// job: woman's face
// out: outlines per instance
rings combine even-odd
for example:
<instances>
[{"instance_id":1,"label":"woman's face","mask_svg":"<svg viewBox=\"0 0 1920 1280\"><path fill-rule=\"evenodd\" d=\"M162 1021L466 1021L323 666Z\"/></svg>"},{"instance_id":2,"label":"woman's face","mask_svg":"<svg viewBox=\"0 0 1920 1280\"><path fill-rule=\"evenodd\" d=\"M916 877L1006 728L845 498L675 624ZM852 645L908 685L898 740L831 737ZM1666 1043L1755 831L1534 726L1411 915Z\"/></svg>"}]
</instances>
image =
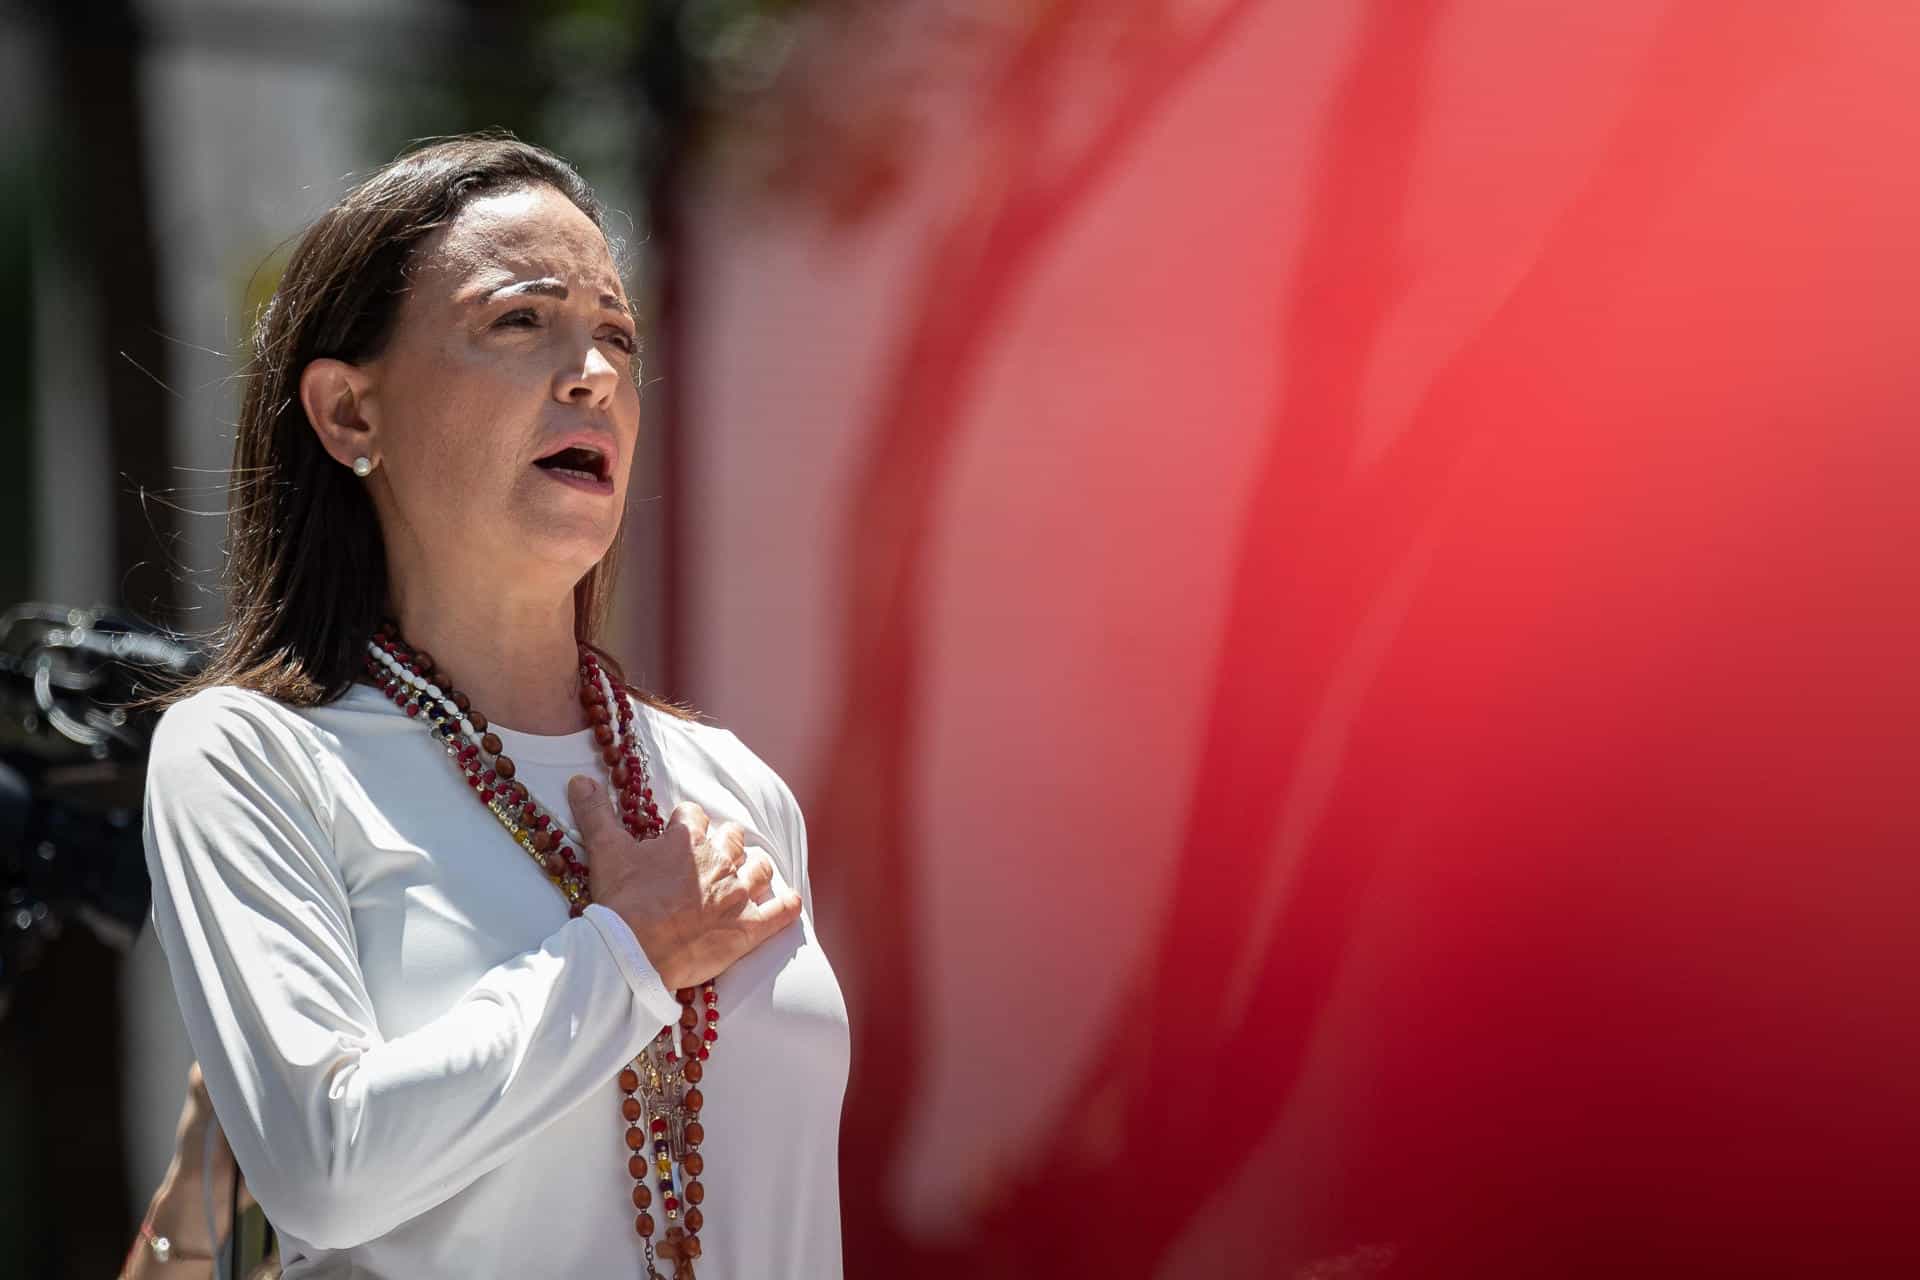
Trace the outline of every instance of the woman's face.
<instances>
[{"instance_id":1,"label":"woman's face","mask_svg":"<svg viewBox=\"0 0 1920 1280\"><path fill-rule=\"evenodd\" d=\"M558 592L569 588L609 551L619 527L638 430L637 354L634 324L604 235L584 213L558 191L543 185L478 197L418 248L389 346L365 367L367 407L380 457L372 492L396 575L421 570L507 591ZM596 451L601 461L577 457L595 476L535 464L570 445Z\"/></svg>"}]
</instances>

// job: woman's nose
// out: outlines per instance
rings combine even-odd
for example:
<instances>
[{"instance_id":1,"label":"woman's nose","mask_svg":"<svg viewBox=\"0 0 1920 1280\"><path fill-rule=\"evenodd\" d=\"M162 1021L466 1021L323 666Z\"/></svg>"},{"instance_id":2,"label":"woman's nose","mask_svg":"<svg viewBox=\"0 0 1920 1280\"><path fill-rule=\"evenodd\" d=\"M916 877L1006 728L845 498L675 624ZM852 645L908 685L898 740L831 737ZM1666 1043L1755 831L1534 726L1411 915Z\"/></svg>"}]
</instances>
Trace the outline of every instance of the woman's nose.
<instances>
[{"instance_id":1,"label":"woman's nose","mask_svg":"<svg viewBox=\"0 0 1920 1280\"><path fill-rule=\"evenodd\" d=\"M568 403L584 402L597 405L609 401L612 397L620 375L596 345L588 347L583 360L560 375L555 382L555 398Z\"/></svg>"}]
</instances>

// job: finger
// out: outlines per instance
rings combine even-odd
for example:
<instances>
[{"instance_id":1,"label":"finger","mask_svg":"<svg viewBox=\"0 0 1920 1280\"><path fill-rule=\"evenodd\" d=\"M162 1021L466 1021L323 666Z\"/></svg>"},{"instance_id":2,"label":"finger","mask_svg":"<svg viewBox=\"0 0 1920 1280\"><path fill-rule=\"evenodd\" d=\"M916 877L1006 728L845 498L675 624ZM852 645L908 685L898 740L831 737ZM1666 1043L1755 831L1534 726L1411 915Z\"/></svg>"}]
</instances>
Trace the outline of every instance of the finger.
<instances>
[{"instance_id":1,"label":"finger","mask_svg":"<svg viewBox=\"0 0 1920 1280\"><path fill-rule=\"evenodd\" d=\"M747 902L740 908L740 918L763 939L788 926L801 914L802 903L797 893L790 891L772 897L764 902Z\"/></svg>"},{"instance_id":2,"label":"finger","mask_svg":"<svg viewBox=\"0 0 1920 1280\"><path fill-rule=\"evenodd\" d=\"M668 828L677 824L687 830L692 844L697 845L708 836L709 820L704 808L691 801L683 801L673 809L667 824Z\"/></svg>"},{"instance_id":3,"label":"finger","mask_svg":"<svg viewBox=\"0 0 1920 1280\"><path fill-rule=\"evenodd\" d=\"M764 896L773 874L772 865L762 856L753 856L743 861L741 866L717 879L712 886L716 903L721 910L737 912L745 905Z\"/></svg>"},{"instance_id":4,"label":"finger","mask_svg":"<svg viewBox=\"0 0 1920 1280\"><path fill-rule=\"evenodd\" d=\"M590 851L625 833L606 794L594 779L586 775L575 775L569 779L566 792L571 813L585 843Z\"/></svg>"},{"instance_id":5,"label":"finger","mask_svg":"<svg viewBox=\"0 0 1920 1280\"><path fill-rule=\"evenodd\" d=\"M736 873L736 877L751 898L758 898L760 891L772 882L774 868L769 858L761 855L746 859Z\"/></svg>"},{"instance_id":6,"label":"finger","mask_svg":"<svg viewBox=\"0 0 1920 1280\"><path fill-rule=\"evenodd\" d=\"M745 859L746 833L740 824L729 821L721 824L710 832L708 838L709 843L722 857L729 869L737 869Z\"/></svg>"}]
</instances>

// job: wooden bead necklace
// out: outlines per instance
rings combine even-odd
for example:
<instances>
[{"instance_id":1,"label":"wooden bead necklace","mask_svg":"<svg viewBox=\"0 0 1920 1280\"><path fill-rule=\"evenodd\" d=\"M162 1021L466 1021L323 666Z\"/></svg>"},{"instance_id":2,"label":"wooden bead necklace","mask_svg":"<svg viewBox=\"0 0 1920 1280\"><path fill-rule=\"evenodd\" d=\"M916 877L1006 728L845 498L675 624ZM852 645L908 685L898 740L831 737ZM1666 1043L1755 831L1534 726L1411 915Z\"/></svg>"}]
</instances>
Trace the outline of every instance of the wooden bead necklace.
<instances>
[{"instance_id":1,"label":"wooden bead necklace","mask_svg":"<svg viewBox=\"0 0 1920 1280\"><path fill-rule=\"evenodd\" d=\"M711 979L697 991L685 987L675 993L682 1008L677 1025L667 1024L617 1077L638 1235L644 1248L648 1280L667 1280L655 1267L657 1256L674 1262L676 1280L695 1280L693 1262L703 1254L699 1234L704 1224L702 1092L697 1087L718 1034L717 996ZM389 620L366 645L365 666L373 682L410 717L420 718L461 771L470 788L562 894L575 918L591 903L589 877L555 811L539 804L516 776L517 769L487 720L427 653L408 647ZM602 669L594 651L580 646L581 699L615 794L624 827L636 841L657 837L665 827L650 788L648 759L633 728L633 692ZM656 1185L667 1225L656 1252L651 1206ZM684 1187L676 1186L673 1164L679 1164Z\"/></svg>"}]
</instances>

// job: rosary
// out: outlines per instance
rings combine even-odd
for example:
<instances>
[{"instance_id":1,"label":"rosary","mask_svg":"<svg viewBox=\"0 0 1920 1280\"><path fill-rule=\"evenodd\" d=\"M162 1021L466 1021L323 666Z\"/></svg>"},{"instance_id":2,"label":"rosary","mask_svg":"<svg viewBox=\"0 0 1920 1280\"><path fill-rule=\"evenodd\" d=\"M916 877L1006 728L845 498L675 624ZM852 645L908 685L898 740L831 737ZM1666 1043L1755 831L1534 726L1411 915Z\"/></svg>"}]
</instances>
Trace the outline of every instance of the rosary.
<instances>
[{"instance_id":1,"label":"rosary","mask_svg":"<svg viewBox=\"0 0 1920 1280\"><path fill-rule=\"evenodd\" d=\"M683 987L675 995L682 1006L677 1025L666 1025L617 1077L637 1230L645 1251L647 1280L668 1280L656 1268L656 1257L674 1262L676 1280L696 1280L693 1264L702 1254L699 1233L704 1224L702 1092L698 1086L719 1030L715 986L710 979L697 990ZM376 685L410 717L421 719L462 773L469 787L561 892L576 918L591 901L588 876L555 812L535 802L485 718L425 652L408 647L389 620L367 644L365 666ZM632 692L602 669L593 650L580 645L581 698L616 796L623 825L636 841L658 836L664 826L651 790L647 757L633 729ZM657 1247L651 1207L657 1187L667 1226Z\"/></svg>"}]
</instances>

